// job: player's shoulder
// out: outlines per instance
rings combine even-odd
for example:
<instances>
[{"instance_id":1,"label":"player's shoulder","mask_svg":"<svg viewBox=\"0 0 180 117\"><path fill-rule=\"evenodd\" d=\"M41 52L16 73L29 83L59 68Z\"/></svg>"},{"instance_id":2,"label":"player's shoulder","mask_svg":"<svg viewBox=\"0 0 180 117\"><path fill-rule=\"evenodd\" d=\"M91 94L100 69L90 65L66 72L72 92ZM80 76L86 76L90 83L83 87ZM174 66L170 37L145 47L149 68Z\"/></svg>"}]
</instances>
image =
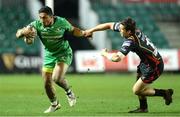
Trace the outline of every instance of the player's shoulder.
<instances>
[{"instance_id":1,"label":"player's shoulder","mask_svg":"<svg viewBox=\"0 0 180 117\"><path fill-rule=\"evenodd\" d=\"M55 20L64 20L65 18L59 16L55 16L53 17L57 19Z\"/></svg>"},{"instance_id":2,"label":"player's shoulder","mask_svg":"<svg viewBox=\"0 0 180 117\"><path fill-rule=\"evenodd\" d=\"M67 20L65 19L67 18L65 18L58 16L54 16L57 22L61 23Z\"/></svg>"},{"instance_id":3,"label":"player's shoulder","mask_svg":"<svg viewBox=\"0 0 180 117\"><path fill-rule=\"evenodd\" d=\"M39 20L35 20L31 22L30 25L37 29L39 27L43 25L41 21Z\"/></svg>"},{"instance_id":4,"label":"player's shoulder","mask_svg":"<svg viewBox=\"0 0 180 117\"><path fill-rule=\"evenodd\" d=\"M55 16L55 23L56 21L55 25L60 26L66 26L68 22L69 21L65 20L67 19L59 16Z\"/></svg>"}]
</instances>

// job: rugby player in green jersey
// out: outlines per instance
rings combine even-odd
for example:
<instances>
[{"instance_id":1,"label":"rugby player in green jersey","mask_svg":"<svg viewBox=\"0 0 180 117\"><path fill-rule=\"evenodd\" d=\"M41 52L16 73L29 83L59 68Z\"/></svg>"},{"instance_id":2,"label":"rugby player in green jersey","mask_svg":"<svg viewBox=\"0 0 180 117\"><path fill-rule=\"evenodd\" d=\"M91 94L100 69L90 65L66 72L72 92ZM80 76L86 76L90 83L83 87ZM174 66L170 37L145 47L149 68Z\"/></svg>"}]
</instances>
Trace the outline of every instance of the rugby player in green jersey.
<instances>
[{"instance_id":1,"label":"rugby player in green jersey","mask_svg":"<svg viewBox=\"0 0 180 117\"><path fill-rule=\"evenodd\" d=\"M83 31L78 28L73 26L64 18L58 16L54 16L51 8L47 6L43 6L39 11L39 19L34 21L30 23L27 27L19 29L16 34L17 39L18 38L24 37L29 38L34 38L37 34L43 44L45 48L44 60L43 61L42 75L44 79L44 85L46 93L51 103L50 107L46 110L45 109L44 113L48 113L53 112L60 108L61 106L56 96L54 87L53 86L53 82L54 82L59 86L65 90L69 104L70 106L74 106L76 103L76 98L65 77L68 68L72 61L72 50L68 42L64 37L64 34L66 31L77 37L83 37L84 35L84 31Z\"/></svg>"},{"instance_id":2,"label":"rugby player in green jersey","mask_svg":"<svg viewBox=\"0 0 180 117\"><path fill-rule=\"evenodd\" d=\"M117 62L121 61L130 51L135 53L139 56L140 60L140 64L137 67L137 80L133 87L133 93L138 96L139 101L140 105L139 108L128 112L131 113L144 113L148 112L147 96L159 96L164 98L165 102L166 105L170 105L172 102L173 89L159 89L151 88L150 85L151 84L157 79L158 79L163 72L164 68L164 63L162 58L160 54L157 49L151 41L143 32L136 28L136 24L134 20L130 18L127 18L120 22L111 22L97 25L95 27L85 31L85 36L90 36L94 33L93 32L105 30L110 29L114 31L119 32L122 37L124 37L124 41L120 49L117 53L110 53L107 49L103 49L101 55L109 59L110 61Z\"/></svg>"}]
</instances>

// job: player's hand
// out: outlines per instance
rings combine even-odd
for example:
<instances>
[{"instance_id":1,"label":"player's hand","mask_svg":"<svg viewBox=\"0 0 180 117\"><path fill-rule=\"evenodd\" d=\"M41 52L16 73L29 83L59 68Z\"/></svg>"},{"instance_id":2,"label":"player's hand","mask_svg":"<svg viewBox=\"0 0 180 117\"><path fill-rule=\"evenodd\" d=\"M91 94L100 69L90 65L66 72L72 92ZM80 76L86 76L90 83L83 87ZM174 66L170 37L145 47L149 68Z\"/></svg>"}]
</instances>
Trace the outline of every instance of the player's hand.
<instances>
[{"instance_id":1,"label":"player's hand","mask_svg":"<svg viewBox=\"0 0 180 117\"><path fill-rule=\"evenodd\" d=\"M24 27L22 30L22 33L24 37L31 38L35 38L36 34L36 30L32 27L30 26L26 26L28 27Z\"/></svg>"},{"instance_id":2,"label":"player's hand","mask_svg":"<svg viewBox=\"0 0 180 117\"><path fill-rule=\"evenodd\" d=\"M84 37L87 37L88 39L92 39L93 33L91 30L85 30L84 33Z\"/></svg>"},{"instance_id":3,"label":"player's hand","mask_svg":"<svg viewBox=\"0 0 180 117\"><path fill-rule=\"evenodd\" d=\"M108 52L107 48L105 48L101 50L101 55L105 57L107 57L105 56L109 53Z\"/></svg>"}]
</instances>

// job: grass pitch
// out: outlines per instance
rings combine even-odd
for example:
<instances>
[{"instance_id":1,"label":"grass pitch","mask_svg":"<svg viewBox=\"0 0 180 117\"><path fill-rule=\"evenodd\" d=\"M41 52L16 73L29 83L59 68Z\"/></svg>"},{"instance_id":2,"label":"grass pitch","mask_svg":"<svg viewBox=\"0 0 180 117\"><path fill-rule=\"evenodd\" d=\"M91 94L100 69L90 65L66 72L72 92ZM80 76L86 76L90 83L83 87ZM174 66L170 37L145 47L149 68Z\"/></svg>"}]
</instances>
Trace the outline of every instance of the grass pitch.
<instances>
[{"instance_id":1,"label":"grass pitch","mask_svg":"<svg viewBox=\"0 0 180 117\"><path fill-rule=\"evenodd\" d=\"M60 110L50 114L43 114L43 111L49 107L49 103L48 99L45 94L43 86L43 80L40 75L0 75L0 116L180 116L180 75L176 74L163 74L159 79L154 82L152 86L158 88L174 88L173 102L170 106L166 106L163 99L158 97L156 98L148 97L149 113L141 114L131 114L127 113L129 110L134 109L139 105L137 98L132 92L132 87L135 80L135 74L68 74L67 78L73 89L77 97L77 105L74 107L69 107L64 91L56 86L56 90L58 98L62 106Z\"/></svg>"}]
</instances>

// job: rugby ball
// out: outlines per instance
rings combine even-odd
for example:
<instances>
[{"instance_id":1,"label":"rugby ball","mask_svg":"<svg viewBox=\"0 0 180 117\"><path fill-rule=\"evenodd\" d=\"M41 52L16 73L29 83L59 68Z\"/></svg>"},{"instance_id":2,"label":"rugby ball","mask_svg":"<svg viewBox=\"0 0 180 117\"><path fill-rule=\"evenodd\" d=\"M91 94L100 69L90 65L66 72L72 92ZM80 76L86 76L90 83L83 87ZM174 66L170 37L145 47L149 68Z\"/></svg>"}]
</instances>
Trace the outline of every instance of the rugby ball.
<instances>
[{"instance_id":1,"label":"rugby ball","mask_svg":"<svg viewBox=\"0 0 180 117\"><path fill-rule=\"evenodd\" d=\"M26 37L24 37L24 42L29 45L34 43L34 38Z\"/></svg>"}]
</instances>

